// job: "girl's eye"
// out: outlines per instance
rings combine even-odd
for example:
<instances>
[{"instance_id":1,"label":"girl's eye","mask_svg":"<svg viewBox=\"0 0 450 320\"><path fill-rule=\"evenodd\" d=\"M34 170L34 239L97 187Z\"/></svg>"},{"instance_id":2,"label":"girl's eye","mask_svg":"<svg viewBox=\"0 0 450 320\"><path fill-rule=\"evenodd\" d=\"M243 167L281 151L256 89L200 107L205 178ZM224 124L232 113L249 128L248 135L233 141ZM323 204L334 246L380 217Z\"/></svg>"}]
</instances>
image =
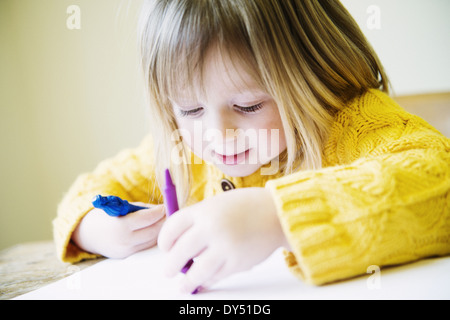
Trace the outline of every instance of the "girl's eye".
<instances>
[{"instance_id":1,"label":"girl's eye","mask_svg":"<svg viewBox=\"0 0 450 320\"><path fill-rule=\"evenodd\" d=\"M194 116L200 114L200 112L204 109L201 107L198 108L190 110L184 110L180 109L179 111L181 116L185 117L190 116Z\"/></svg>"},{"instance_id":2,"label":"girl's eye","mask_svg":"<svg viewBox=\"0 0 450 320\"><path fill-rule=\"evenodd\" d=\"M263 103L260 103L255 105L247 107L240 106L236 105L234 107L240 111L240 112L248 114L257 112L258 111L263 108ZM179 109L179 112L182 117L195 116L200 115L203 110L203 107L199 107L194 109L188 110Z\"/></svg>"},{"instance_id":3,"label":"girl's eye","mask_svg":"<svg viewBox=\"0 0 450 320\"><path fill-rule=\"evenodd\" d=\"M260 103L255 105L247 107L237 106L237 105L235 106L240 112L245 113L254 113L263 108L263 103Z\"/></svg>"}]
</instances>

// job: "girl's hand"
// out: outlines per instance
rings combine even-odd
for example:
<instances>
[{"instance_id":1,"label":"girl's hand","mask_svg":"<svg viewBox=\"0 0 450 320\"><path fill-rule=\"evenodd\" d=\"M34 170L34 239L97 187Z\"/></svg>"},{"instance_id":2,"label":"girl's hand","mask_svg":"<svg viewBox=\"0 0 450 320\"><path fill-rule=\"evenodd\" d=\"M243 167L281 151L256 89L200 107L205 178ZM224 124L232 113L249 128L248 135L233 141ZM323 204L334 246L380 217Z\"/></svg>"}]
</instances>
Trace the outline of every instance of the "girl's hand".
<instances>
[{"instance_id":1,"label":"girl's hand","mask_svg":"<svg viewBox=\"0 0 450 320\"><path fill-rule=\"evenodd\" d=\"M103 210L95 208L90 211L81 221L72 236L72 240L82 249L88 252L102 255L109 258L123 258L137 252L151 247L156 244L158 235L164 221L165 213L163 205L158 205L150 208L137 211L122 217L112 217L106 214ZM148 207L148 204L135 202L134 204L140 206Z\"/></svg>"},{"instance_id":2,"label":"girl's hand","mask_svg":"<svg viewBox=\"0 0 450 320\"><path fill-rule=\"evenodd\" d=\"M191 292L200 287L208 287L219 280L234 273L249 269L264 260L281 246L286 245L286 241L276 214L276 209L269 191L264 188L246 188L229 191L213 197L179 211L166 221L159 235L158 244L162 251L167 252L166 269L167 275L172 277L179 273L182 268L191 258L195 258L194 263L184 277L181 289L186 292Z\"/></svg>"}]
</instances>

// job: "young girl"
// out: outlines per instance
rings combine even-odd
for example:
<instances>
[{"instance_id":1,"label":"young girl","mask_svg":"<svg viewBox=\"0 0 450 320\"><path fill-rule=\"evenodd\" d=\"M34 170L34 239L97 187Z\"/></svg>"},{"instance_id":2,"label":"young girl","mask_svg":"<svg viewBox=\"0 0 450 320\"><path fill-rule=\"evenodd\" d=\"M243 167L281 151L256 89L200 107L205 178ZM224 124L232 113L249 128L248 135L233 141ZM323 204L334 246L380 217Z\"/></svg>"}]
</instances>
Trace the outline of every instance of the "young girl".
<instances>
[{"instance_id":1,"label":"young girl","mask_svg":"<svg viewBox=\"0 0 450 320\"><path fill-rule=\"evenodd\" d=\"M73 262L100 256L124 257L157 244L166 254L167 275L174 277L192 257L196 260L185 276L182 286L186 292L207 287L229 275L252 267L265 259L277 248L284 246L287 264L294 274L310 283L318 285L363 274L370 265L384 266L404 263L425 257L450 254L450 141L421 119L404 111L388 95L388 80L378 59L355 22L338 0L205 0L201 1L155 0L144 5L140 33L142 61L152 115L152 134L137 149L125 151L113 159L102 162L94 172L79 177L61 203L54 224L55 238L60 258L64 261ZM92 207L91 200L96 194L115 195L141 205L150 203L151 207L118 219ZM166 221L162 202L163 171L170 168L176 184L181 210Z\"/></svg>"}]
</instances>

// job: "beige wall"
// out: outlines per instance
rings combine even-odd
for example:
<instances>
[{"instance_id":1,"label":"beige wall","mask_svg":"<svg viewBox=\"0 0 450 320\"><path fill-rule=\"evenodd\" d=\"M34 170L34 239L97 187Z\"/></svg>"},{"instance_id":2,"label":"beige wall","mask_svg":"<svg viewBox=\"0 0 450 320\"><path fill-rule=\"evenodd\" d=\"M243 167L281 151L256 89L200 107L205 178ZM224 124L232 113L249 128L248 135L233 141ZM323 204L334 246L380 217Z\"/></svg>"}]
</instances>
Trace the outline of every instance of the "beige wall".
<instances>
[{"instance_id":1,"label":"beige wall","mask_svg":"<svg viewBox=\"0 0 450 320\"><path fill-rule=\"evenodd\" d=\"M117 153L121 148L136 145L148 129L137 69L137 60L135 35L136 11L142 1L118 0L0 0L0 92L1 164L0 249L20 242L52 238L51 221L56 213L56 207L64 193L79 173L92 170L98 162ZM69 30L65 21L72 15L66 13L67 6L77 4L81 10L81 29Z\"/></svg>"},{"instance_id":2,"label":"beige wall","mask_svg":"<svg viewBox=\"0 0 450 320\"><path fill-rule=\"evenodd\" d=\"M450 9L450 1L444 0L340 0L355 18L368 39L377 52L388 73L396 94L401 95L414 95L418 93L429 93L450 91L450 58L450 43L448 39L450 32L450 20L448 16ZM379 16L379 25L375 22Z\"/></svg>"},{"instance_id":3,"label":"beige wall","mask_svg":"<svg viewBox=\"0 0 450 320\"><path fill-rule=\"evenodd\" d=\"M0 118L1 142L0 177L1 181L0 200L0 249L22 242L52 238L51 220L55 217L58 202L79 173L92 170L98 162L115 154L123 148L136 145L147 131L147 126L151 123L146 114L138 76L135 40L135 26L137 10L143 0L0 0ZM450 24L446 15L450 9L448 0L343 0L381 56L398 94L450 90L448 33ZM378 5L381 13L381 29L370 30L365 26L368 15L366 11L369 5ZM81 11L81 29L69 30L65 24L69 16L66 11L70 5L78 5Z\"/></svg>"}]
</instances>

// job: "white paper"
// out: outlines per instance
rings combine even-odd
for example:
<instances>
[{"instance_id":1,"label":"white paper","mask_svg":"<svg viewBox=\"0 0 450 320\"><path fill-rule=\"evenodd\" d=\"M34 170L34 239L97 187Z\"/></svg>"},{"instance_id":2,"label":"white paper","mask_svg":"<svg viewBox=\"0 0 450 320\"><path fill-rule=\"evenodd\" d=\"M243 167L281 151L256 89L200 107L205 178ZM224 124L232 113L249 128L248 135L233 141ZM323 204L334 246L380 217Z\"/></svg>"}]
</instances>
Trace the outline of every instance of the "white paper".
<instances>
[{"instance_id":1,"label":"white paper","mask_svg":"<svg viewBox=\"0 0 450 320\"><path fill-rule=\"evenodd\" d=\"M343 299L450 299L450 257L423 260L402 266L368 270L368 274L353 279L319 287L307 285L292 275L285 265L281 250L277 251L263 263L248 271L239 273L223 280L211 288L196 295L179 293L178 278L166 278L164 274L162 254L157 247L139 253L122 260L107 259L54 283L16 298L17 299L97 299L151 299L155 300L200 299L204 300L225 299L242 300Z\"/></svg>"}]
</instances>

